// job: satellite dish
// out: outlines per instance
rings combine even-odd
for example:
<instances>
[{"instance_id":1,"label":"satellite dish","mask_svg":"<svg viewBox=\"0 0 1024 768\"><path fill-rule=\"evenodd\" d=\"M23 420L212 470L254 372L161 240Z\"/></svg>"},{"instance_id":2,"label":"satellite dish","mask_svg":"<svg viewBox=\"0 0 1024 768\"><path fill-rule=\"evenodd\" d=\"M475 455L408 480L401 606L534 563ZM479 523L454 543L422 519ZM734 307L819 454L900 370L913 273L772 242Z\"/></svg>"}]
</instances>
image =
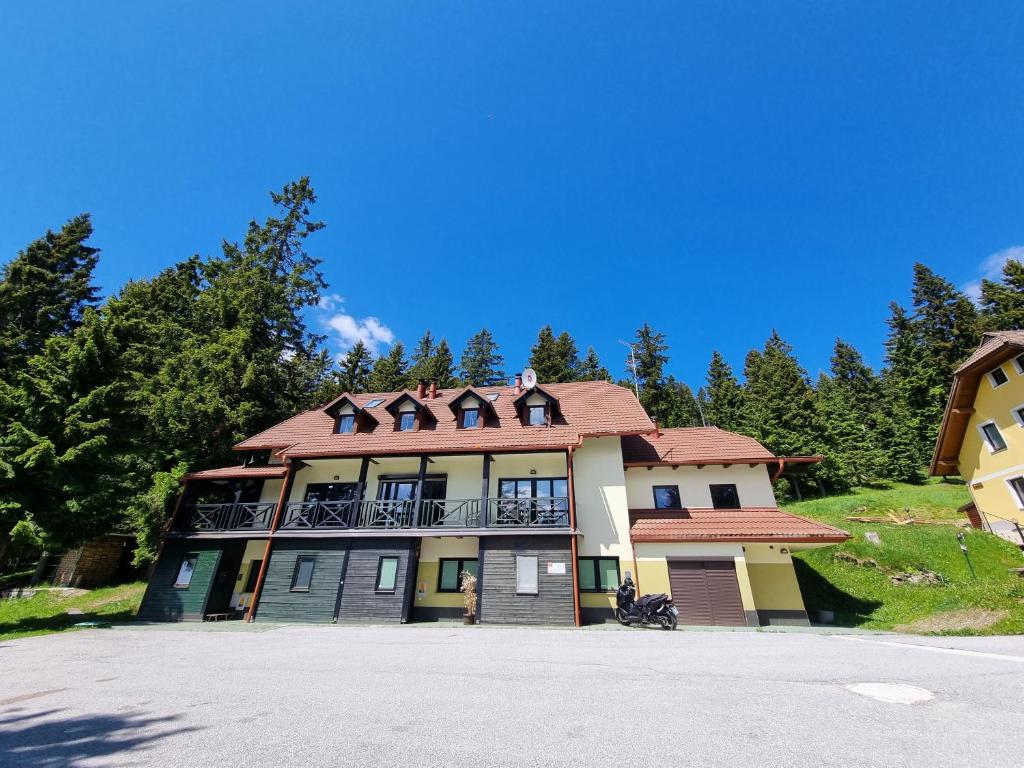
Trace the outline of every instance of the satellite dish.
<instances>
[{"instance_id":1,"label":"satellite dish","mask_svg":"<svg viewBox=\"0 0 1024 768\"><path fill-rule=\"evenodd\" d=\"M523 384L526 389L531 389L537 385L537 373L531 368L525 368L522 373L522 378Z\"/></svg>"}]
</instances>

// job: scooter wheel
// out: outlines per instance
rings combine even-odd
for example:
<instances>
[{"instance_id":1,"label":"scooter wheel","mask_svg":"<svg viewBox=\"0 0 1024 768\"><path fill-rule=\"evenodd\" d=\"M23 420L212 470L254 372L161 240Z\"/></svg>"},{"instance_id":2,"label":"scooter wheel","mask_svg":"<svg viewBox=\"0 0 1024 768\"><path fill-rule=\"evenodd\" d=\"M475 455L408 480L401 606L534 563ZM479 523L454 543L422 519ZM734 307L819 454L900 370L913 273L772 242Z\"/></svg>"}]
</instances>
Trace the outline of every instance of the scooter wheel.
<instances>
[{"instance_id":1,"label":"scooter wheel","mask_svg":"<svg viewBox=\"0 0 1024 768\"><path fill-rule=\"evenodd\" d=\"M675 630L677 626L677 618L673 614L669 613L668 615L662 618L662 629L670 631Z\"/></svg>"},{"instance_id":2,"label":"scooter wheel","mask_svg":"<svg viewBox=\"0 0 1024 768\"><path fill-rule=\"evenodd\" d=\"M617 620L621 625L626 626L630 625L627 614L621 609L616 609L615 615Z\"/></svg>"}]
</instances>

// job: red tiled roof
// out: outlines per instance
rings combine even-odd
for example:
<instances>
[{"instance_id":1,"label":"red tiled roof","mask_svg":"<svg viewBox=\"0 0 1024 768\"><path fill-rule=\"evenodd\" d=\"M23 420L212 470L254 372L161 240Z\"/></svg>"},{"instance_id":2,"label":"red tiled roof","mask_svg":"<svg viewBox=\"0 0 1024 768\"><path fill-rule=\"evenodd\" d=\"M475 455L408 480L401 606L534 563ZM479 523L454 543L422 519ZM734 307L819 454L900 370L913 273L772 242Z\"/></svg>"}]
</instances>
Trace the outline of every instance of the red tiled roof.
<instances>
[{"instance_id":1,"label":"red tiled roof","mask_svg":"<svg viewBox=\"0 0 1024 768\"><path fill-rule=\"evenodd\" d=\"M836 528L784 512L776 508L750 507L732 510L722 509L689 509L669 512L661 511L641 511L631 512L636 518L629 529L632 542L701 541L779 541L836 543L849 540L850 534Z\"/></svg>"},{"instance_id":2,"label":"red tiled roof","mask_svg":"<svg viewBox=\"0 0 1024 768\"><path fill-rule=\"evenodd\" d=\"M381 423L373 431L342 435L333 433L334 420L320 408L301 413L236 445L236 450L278 449L286 457L316 457L416 452L495 451L556 449L576 444L585 436L638 434L653 431L654 426L631 391L602 381L544 385L544 389L559 401L560 415L550 427L523 426L513 406L515 396L512 387L480 387L476 390L485 396L497 393L499 397L492 402L497 418L489 420L488 426L472 430L457 429L456 417L447 405L465 389L439 389L435 400L425 398L418 401L435 417L417 431L395 432L393 418L381 405L368 409ZM383 398L386 403L402 393L369 393L350 396L361 406L375 398ZM408 391L415 400L415 390Z\"/></svg>"},{"instance_id":3,"label":"red tiled roof","mask_svg":"<svg viewBox=\"0 0 1024 768\"><path fill-rule=\"evenodd\" d=\"M662 429L660 435L630 436L622 440L623 459L626 464L676 463L680 464L755 461L770 461L777 458L754 438L722 430L716 427Z\"/></svg>"},{"instance_id":4,"label":"red tiled roof","mask_svg":"<svg viewBox=\"0 0 1024 768\"><path fill-rule=\"evenodd\" d=\"M280 465L238 466L204 470L184 474L183 480L242 479L249 478L273 478L284 477L286 473L286 466Z\"/></svg>"}]
</instances>

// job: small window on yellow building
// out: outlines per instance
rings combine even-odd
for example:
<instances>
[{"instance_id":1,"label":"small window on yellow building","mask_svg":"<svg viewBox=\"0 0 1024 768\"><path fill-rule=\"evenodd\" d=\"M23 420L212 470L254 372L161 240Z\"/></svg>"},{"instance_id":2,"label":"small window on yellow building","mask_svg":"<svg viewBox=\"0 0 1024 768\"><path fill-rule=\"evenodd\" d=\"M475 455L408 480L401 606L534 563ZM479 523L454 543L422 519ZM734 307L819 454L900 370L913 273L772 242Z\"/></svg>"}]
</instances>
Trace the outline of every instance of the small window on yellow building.
<instances>
[{"instance_id":1,"label":"small window on yellow building","mask_svg":"<svg viewBox=\"0 0 1024 768\"><path fill-rule=\"evenodd\" d=\"M1007 445L996 424L992 421L979 425L978 429L989 448L990 452L997 452L1006 449Z\"/></svg>"},{"instance_id":2,"label":"small window on yellow building","mask_svg":"<svg viewBox=\"0 0 1024 768\"><path fill-rule=\"evenodd\" d=\"M1002 367L999 367L989 372L989 376L993 387L997 388L1007 383L1008 377Z\"/></svg>"}]
</instances>

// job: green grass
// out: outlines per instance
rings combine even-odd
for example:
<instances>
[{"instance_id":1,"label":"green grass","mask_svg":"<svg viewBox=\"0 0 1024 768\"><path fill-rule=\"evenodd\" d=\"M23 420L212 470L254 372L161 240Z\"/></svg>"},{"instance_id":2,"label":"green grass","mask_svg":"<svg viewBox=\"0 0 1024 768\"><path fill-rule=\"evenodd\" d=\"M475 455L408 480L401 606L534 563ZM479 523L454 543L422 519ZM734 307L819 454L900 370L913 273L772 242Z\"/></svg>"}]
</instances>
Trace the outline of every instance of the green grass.
<instances>
[{"instance_id":1,"label":"green grass","mask_svg":"<svg viewBox=\"0 0 1024 768\"><path fill-rule=\"evenodd\" d=\"M825 609L836 611L836 624L874 629L904 629L913 622L930 619L950 624L941 634L1024 634L1024 580L1008 569L1024 567L1024 558L1018 548L988 533L942 525L899 525L888 523L860 523L846 520L847 515L882 516L891 511L902 517L905 507L917 518L960 518L957 508L968 500L967 490L960 484L933 482L921 486L895 485L880 489L857 489L849 494L788 504L785 510L842 528L854 537L842 545L798 553L794 556L798 578L809 612ZM891 573L935 571L943 582L937 585L893 585L888 578ZM970 626L971 621L956 621L954 613L982 611L1006 612L1000 620L988 627ZM963 530L976 576L972 575L956 539L957 530ZM842 559L842 553L877 563L877 567ZM869 530L878 533L882 543L876 546L864 537Z\"/></svg>"},{"instance_id":2,"label":"green grass","mask_svg":"<svg viewBox=\"0 0 1024 768\"><path fill-rule=\"evenodd\" d=\"M73 624L85 621L127 621L134 617L145 589L145 583L139 582L95 590L83 594L64 596L55 591L42 591L29 598L0 599L0 640L4 640L63 631L74 629ZM68 615L67 610L78 609L82 614Z\"/></svg>"}]
</instances>

